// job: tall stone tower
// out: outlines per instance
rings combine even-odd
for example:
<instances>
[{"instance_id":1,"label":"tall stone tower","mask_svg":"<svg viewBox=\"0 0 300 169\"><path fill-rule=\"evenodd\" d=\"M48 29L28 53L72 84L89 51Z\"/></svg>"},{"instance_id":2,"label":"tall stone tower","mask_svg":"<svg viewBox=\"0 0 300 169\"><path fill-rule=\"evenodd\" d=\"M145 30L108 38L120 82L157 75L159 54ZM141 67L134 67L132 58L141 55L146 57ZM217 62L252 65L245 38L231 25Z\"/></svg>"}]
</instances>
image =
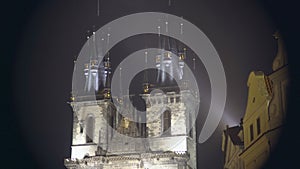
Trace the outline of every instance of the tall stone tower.
<instances>
[{"instance_id":1,"label":"tall stone tower","mask_svg":"<svg viewBox=\"0 0 300 169\"><path fill-rule=\"evenodd\" d=\"M200 104L196 101L198 96L188 89L187 83L184 79L183 75L183 71L185 52L177 52L176 55L170 55L171 50L167 50L157 57L157 67L169 67L173 64L172 69L179 68L180 71L171 71L174 72L182 72L179 76L181 80L179 84L174 85L171 81L160 86L162 78L158 79L157 85L150 85L146 72L143 85L145 90L139 95L144 99L146 107L145 113L139 113L132 105L130 101L130 96L121 96L113 100L110 91L110 64L109 57L105 57L103 63L95 65L96 61L91 58L90 63L86 64L83 73L86 77L85 94L72 97L71 105L73 109L73 135L71 151L71 157L64 160L65 168L72 169L79 169L83 168L94 169L151 169L196 169L196 136L195 125L196 111L195 106ZM163 77L167 75L162 75L163 70L158 77ZM94 94L89 91L92 88L94 89ZM179 57L175 59L171 57Z\"/></svg>"}]
</instances>

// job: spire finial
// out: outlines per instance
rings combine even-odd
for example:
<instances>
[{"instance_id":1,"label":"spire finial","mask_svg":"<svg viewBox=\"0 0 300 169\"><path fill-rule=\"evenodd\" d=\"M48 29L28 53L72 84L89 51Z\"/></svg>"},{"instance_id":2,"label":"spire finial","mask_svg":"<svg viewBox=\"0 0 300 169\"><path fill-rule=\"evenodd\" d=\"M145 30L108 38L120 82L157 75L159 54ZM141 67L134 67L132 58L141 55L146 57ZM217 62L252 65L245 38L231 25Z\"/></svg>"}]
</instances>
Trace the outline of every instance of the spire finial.
<instances>
[{"instance_id":1,"label":"spire finial","mask_svg":"<svg viewBox=\"0 0 300 169\"><path fill-rule=\"evenodd\" d=\"M180 23L180 33L182 36L183 32L183 23Z\"/></svg>"},{"instance_id":2,"label":"spire finial","mask_svg":"<svg viewBox=\"0 0 300 169\"><path fill-rule=\"evenodd\" d=\"M147 67L147 62L148 58L147 60L148 54L147 50L146 52L145 50L145 62Z\"/></svg>"},{"instance_id":3,"label":"spire finial","mask_svg":"<svg viewBox=\"0 0 300 169\"><path fill-rule=\"evenodd\" d=\"M105 90L104 97L108 99L111 98L111 92L110 94L111 89L110 91L111 86L110 81L110 73L107 73L106 76L105 87L104 92Z\"/></svg>"},{"instance_id":4,"label":"spire finial","mask_svg":"<svg viewBox=\"0 0 300 169\"><path fill-rule=\"evenodd\" d=\"M92 50L93 50L92 54L93 56L92 57L97 60L98 56L98 52L97 43L96 33L95 28L96 30L95 26L93 26L93 30L92 34L93 38L92 39L93 46Z\"/></svg>"},{"instance_id":5,"label":"spire finial","mask_svg":"<svg viewBox=\"0 0 300 169\"><path fill-rule=\"evenodd\" d=\"M107 58L109 61L109 52L108 47L109 49L110 38L111 34L109 32L107 35L107 41L106 50L108 50L107 53Z\"/></svg>"},{"instance_id":6,"label":"spire finial","mask_svg":"<svg viewBox=\"0 0 300 169\"><path fill-rule=\"evenodd\" d=\"M158 48L161 49L162 48L161 43L161 35L160 37L161 33L161 27L159 26L157 27L158 31Z\"/></svg>"},{"instance_id":7,"label":"spire finial","mask_svg":"<svg viewBox=\"0 0 300 169\"><path fill-rule=\"evenodd\" d=\"M196 60L194 56L193 61L193 69L195 72L195 60Z\"/></svg>"},{"instance_id":8,"label":"spire finial","mask_svg":"<svg viewBox=\"0 0 300 169\"><path fill-rule=\"evenodd\" d=\"M160 28L162 27L158 26L157 29L158 27L158 32L159 38L161 33Z\"/></svg>"},{"instance_id":9,"label":"spire finial","mask_svg":"<svg viewBox=\"0 0 300 169\"><path fill-rule=\"evenodd\" d=\"M147 60L148 56L148 53L149 52L145 51L145 67L144 80L144 84L148 84L148 76L146 68L147 70L147 62L148 58Z\"/></svg>"},{"instance_id":10,"label":"spire finial","mask_svg":"<svg viewBox=\"0 0 300 169\"><path fill-rule=\"evenodd\" d=\"M166 28L166 33L168 33L168 21L165 22Z\"/></svg>"},{"instance_id":11,"label":"spire finial","mask_svg":"<svg viewBox=\"0 0 300 169\"><path fill-rule=\"evenodd\" d=\"M90 56L89 55L90 59L91 59L90 45L90 30L87 30L86 34L87 32L87 35L86 35L88 50L90 51L88 53Z\"/></svg>"}]
</instances>

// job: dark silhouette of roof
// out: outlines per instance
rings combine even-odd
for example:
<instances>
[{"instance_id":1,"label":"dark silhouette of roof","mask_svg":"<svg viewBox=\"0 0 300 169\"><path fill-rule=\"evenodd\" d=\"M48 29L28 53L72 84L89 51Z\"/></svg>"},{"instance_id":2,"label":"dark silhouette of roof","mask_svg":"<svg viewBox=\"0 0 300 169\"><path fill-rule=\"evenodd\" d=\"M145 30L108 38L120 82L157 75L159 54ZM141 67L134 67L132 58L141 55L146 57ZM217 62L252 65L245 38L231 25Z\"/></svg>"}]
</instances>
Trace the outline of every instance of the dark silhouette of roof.
<instances>
[{"instance_id":1,"label":"dark silhouette of roof","mask_svg":"<svg viewBox=\"0 0 300 169\"><path fill-rule=\"evenodd\" d=\"M234 145L243 145L243 141L241 139L238 135L241 130L242 130L242 126L235 126L233 127L228 128L225 130L225 134L229 136Z\"/></svg>"}]
</instances>

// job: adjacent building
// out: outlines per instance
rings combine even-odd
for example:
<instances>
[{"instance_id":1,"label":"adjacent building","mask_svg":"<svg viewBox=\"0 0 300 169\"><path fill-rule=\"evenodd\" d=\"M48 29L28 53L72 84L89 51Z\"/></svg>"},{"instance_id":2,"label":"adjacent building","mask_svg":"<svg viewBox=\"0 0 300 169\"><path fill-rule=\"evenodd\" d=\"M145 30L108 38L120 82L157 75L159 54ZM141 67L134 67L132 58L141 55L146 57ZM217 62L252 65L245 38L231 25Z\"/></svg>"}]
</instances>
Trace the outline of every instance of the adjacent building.
<instances>
[{"instance_id":1,"label":"adjacent building","mask_svg":"<svg viewBox=\"0 0 300 169\"><path fill-rule=\"evenodd\" d=\"M225 161L224 168L227 169L243 169L243 164L241 160L241 158L239 158L239 154L243 151L244 147L243 136L243 129L241 125L232 127L227 126L223 133L223 137L222 150L225 154L226 153L224 157L224 163Z\"/></svg>"},{"instance_id":2,"label":"adjacent building","mask_svg":"<svg viewBox=\"0 0 300 169\"><path fill-rule=\"evenodd\" d=\"M273 72L267 75L261 71L252 71L249 76L247 84L248 88L248 98L246 110L241 125L235 127L227 128L223 134L223 149L225 156L225 163L224 168L229 169L236 168L235 165L231 165L230 161L240 161L243 169L258 169L262 167L269 157L277 142L285 122L287 110L287 96L289 80L288 71L287 56L284 47L283 41L278 32L273 35L278 42L278 51L273 63ZM242 148L238 155L230 155L237 150L230 148L231 144L228 143L226 133L237 127L241 128L240 135L239 135L243 143L240 147Z\"/></svg>"}]
</instances>

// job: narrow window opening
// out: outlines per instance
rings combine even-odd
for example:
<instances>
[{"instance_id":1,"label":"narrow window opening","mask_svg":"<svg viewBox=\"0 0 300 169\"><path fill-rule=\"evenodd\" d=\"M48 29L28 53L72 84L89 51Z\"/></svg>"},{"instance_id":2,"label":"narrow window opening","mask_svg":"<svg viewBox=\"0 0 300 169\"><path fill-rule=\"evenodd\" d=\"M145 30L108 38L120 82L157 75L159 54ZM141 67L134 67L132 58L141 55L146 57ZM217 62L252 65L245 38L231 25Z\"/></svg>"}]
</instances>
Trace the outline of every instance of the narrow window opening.
<instances>
[{"instance_id":1,"label":"narrow window opening","mask_svg":"<svg viewBox=\"0 0 300 169\"><path fill-rule=\"evenodd\" d=\"M176 103L180 102L180 97L176 97Z\"/></svg>"},{"instance_id":2,"label":"narrow window opening","mask_svg":"<svg viewBox=\"0 0 300 169\"><path fill-rule=\"evenodd\" d=\"M82 135L83 131L83 127L84 126L80 125L80 132Z\"/></svg>"},{"instance_id":3,"label":"narrow window opening","mask_svg":"<svg viewBox=\"0 0 300 169\"><path fill-rule=\"evenodd\" d=\"M253 141L254 137L253 126L251 123L250 128L250 141Z\"/></svg>"},{"instance_id":4,"label":"narrow window opening","mask_svg":"<svg viewBox=\"0 0 300 169\"><path fill-rule=\"evenodd\" d=\"M170 99L171 104L172 103L174 103L174 98L172 96Z\"/></svg>"},{"instance_id":5,"label":"narrow window opening","mask_svg":"<svg viewBox=\"0 0 300 169\"><path fill-rule=\"evenodd\" d=\"M162 126L163 130L163 134L168 134L166 135L170 134L171 126L171 112L168 110L167 110L163 113Z\"/></svg>"},{"instance_id":6,"label":"narrow window opening","mask_svg":"<svg viewBox=\"0 0 300 169\"><path fill-rule=\"evenodd\" d=\"M91 143L93 142L94 132L94 125L95 121L93 116L88 116L86 120L86 143Z\"/></svg>"},{"instance_id":7,"label":"narrow window opening","mask_svg":"<svg viewBox=\"0 0 300 169\"><path fill-rule=\"evenodd\" d=\"M257 122L256 120L257 124L257 134L258 136L261 132L260 119L261 118L257 118Z\"/></svg>"}]
</instances>

